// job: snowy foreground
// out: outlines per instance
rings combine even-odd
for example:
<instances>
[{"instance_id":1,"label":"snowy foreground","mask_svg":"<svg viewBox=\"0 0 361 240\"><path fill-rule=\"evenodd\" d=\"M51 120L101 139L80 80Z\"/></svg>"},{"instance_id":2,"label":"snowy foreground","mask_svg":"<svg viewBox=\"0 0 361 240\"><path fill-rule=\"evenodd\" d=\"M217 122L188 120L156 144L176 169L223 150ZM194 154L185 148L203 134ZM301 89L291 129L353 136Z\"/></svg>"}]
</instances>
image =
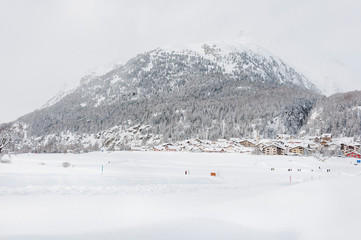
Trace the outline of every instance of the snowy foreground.
<instances>
[{"instance_id":1,"label":"snowy foreground","mask_svg":"<svg viewBox=\"0 0 361 240\"><path fill-rule=\"evenodd\" d=\"M255 156L236 154L176 153L154 152L122 152L104 153L98 152L78 155L68 154L26 154L14 156L11 164L0 164L0 239L42 240L63 239L126 239L254 239L359 239L361 232L361 166L356 166L350 163L350 159L334 158L321 162L315 158L278 156ZM64 162L70 163L70 167L63 167ZM218 176L210 177L211 172L215 172ZM191 173L187 177L185 171Z\"/></svg>"}]
</instances>

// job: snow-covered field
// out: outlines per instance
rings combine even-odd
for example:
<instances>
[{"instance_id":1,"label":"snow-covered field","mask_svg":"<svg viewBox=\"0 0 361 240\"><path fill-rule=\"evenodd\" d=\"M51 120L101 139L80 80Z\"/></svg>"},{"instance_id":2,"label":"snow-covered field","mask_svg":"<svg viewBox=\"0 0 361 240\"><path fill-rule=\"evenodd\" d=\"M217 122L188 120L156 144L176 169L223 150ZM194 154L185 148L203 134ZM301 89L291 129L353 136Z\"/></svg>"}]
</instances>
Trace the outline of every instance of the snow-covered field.
<instances>
[{"instance_id":1,"label":"snow-covered field","mask_svg":"<svg viewBox=\"0 0 361 240\"><path fill-rule=\"evenodd\" d=\"M361 232L361 167L350 163L350 159L334 158L323 162L310 157L266 156L256 156L236 154L227 154L144 152L118 152L106 153L98 152L85 154L25 154L14 156L11 164L0 164L0 239L42 240L63 239L158 239L327 239L359 239ZM216 173L217 177L210 177L211 172ZM66 162L70 163L69 167L62 166ZM185 170L191 174L185 176Z\"/></svg>"}]
</instances>

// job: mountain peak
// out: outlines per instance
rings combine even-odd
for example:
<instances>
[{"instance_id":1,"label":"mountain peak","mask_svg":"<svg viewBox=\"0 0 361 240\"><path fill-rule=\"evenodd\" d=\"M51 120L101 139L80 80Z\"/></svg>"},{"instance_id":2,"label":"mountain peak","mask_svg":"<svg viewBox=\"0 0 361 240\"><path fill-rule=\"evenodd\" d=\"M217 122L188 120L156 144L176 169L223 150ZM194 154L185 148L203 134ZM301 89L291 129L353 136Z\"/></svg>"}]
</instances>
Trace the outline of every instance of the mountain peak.
<instances>
[{"instance_id":1,"label":"mountain peak","mask_svg":"<svg viewBox=\"0 0 361 240\"><path fill-rule=\"evenodd\" d=\"M200 58L209 61L208 65L213 64L223 69L224 73L228 74L239 75L248 71L253 71L258 77L256 79L277 82L281 84L288 83L294 84L311 90L319 93L319 91L314 84L307 79L304 75L297 73L294 69L268 50L259 45L252 37L244 36L231 41L210 41L201 43L173 46L168 46L151 51L149 53L151 60L147 68L155 65L151 62L156 58L163 58L165 57L160 55L184 55L184 56Z\"/></svg>"},{"instance_id":2,"label":"mountain peak","mask_svg":"<svg viewBox=\"0 0 361 240\"><path fill-rule=\"evenodd\" d=\"M261 43L255 38L248 35L242 35L235 39L227 41L209 41L193 43L189 44L177 45L169 45L158 48L165 51L170 52L174 52L183 53L189 51L196 52L203 56L207 53L204 52L206 51L205 46L209 48L218 49L220 54L227 55L233 52L251 52L256 53L265 56L274 56L271 52L266 49L262 47Z\"/></svg>"}]
</instances>

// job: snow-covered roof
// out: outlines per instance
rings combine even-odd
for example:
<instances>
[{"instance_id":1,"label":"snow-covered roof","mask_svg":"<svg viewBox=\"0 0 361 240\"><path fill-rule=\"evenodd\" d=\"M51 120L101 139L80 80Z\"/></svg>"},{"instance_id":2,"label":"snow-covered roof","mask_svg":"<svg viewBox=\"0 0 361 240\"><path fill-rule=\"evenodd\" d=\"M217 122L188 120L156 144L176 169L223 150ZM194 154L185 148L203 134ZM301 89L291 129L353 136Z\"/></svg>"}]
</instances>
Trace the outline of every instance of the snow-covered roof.
<instances>
[{"instance_id":1,"label":"snow-covered roof","mask_svg":"<svg viewBox=\"0 0 361 240\"><path fill-rule=\"evenodd\" d=\"M247 138L245 139L243 139L239 142L241 143L247 141L255 145L257 144L256 140Z\"/></svg>"},{"instance_id":2,"label":"snow-covered roof","mask_svg":"<svg viewBox=\"0 0 361 240\"><path fill-rule=\"evenodd\" d=\"M301 147L302 148L307 148L308 146L304 144L295 144L293 145L289 145L289 150L290 150Z\"/></svg>"},{"instance_id":3,"label":"snow-covered roof","mask_svg":"<svg viewBox=\"0 0 361 240\"><path fill-rule=\"evenodd\" d=\"M332 134L330 133L326 133L322 134L322 137L332 137Z\"/></svg>"},{"instance_id":4,"label":"snow-covered roof","mask_svg":"<svg viewBox=\"0 0 361 240\"><path fill-rule=\"evenodd\" d=\"M274 147L278 148L285 149L284 147L276 143L271 143L273 144L268 144L263 147L263 148Z\"/></svg>"}]
</instances>

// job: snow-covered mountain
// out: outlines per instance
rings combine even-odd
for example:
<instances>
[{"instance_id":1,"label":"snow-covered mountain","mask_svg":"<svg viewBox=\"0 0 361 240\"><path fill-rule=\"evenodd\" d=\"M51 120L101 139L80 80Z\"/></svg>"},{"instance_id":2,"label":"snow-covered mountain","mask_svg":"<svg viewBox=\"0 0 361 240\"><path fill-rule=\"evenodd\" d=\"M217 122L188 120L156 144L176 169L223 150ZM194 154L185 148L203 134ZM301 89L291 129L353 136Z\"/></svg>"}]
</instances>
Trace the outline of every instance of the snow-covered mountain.
<instances>
[{"instance_id":1,"label":"snow-covered mountain","mask_svg":"<svg viewBox=\"0 0 361 240\"><path fill-rule=\"evenodd\" d=\"M211 74L219 74L221 77L220 82L225 80L229 81L231 80L240 82L239 89L246 88L255 83L296 85L317 92L317 88L301 74L297 73L294 69L287 65L280 59L261 47L249 42L233 41L228 43L220 42L212 42L200 44L166 47L153 50L139 55L124 64L114 64L113 67L105 67L99 70L96 70L86 75L81 79L79 88L77 90L83 100L81 106L93 106L108 105L118 101L121 98L128 94L135 98L141 96L145 96L151 93L155 85L162 85L161 91L171 92L186 85L191 78L190 74L195 73L205 75L211 78ZM73 91L62 91L43 106L48 107L56 103ZM212 84L212 82L203 81L203 84ZM99 90L105 87L106 91ZM151 89L147 89L150 85Z\"/></svg>"},{"instance_id":2,"label":"snow-covered mountain","mask_svg":"<svg viewBox=\"0 0 361 240\"><path fill-rule=\"evenodd\" d=\"M78 89L78 93L83 101L79 105L96 107L115 103L121 100L135 100L139 98L149 97L153 95L184 92L184 88L189 87L194 88L200 85L207 87L216 84L226 85L231 84L237 84L237 89L247 89L256 84L266 84L296 86L316 92L316 87L303 76L287 65L281 60L260 47L236 42L229 43L210 43L206 44L160 48L146 53L140 54L123 65L117 67L105 74L93 74L85 76L81 81L81 85Z\"/></svg>"},{"instance_id":3,"label":"snow-covered mountain","mask_svg":"<svg viewBox=\"0 0 361 240\"><path fill-rule=\"evenodd\" d=\"M226 43L214 42L184 46L159 48L136 56L125 63L116 65L108 71L86 75L81 80L79 87L61 95L43 108L19 118L18 121L26 125L27 135L31 138L40 138L54 134L74 134L78 136L95 134L119 126L124 130L136 125L150 125L149 134L153 136L162 136L162 141L178 141L198 137L205 139L212 139L236 137L273 137L279 133L297 134L305 124L316 102L322 97L316 87L301 74L297 72L277 57L255 44L235 41Z\"/></svg>"},{"instance_id":4,"label":"snow-covered mountain","mask_svg":"<svg viewBox=\"0 0 361 240\"><path fill-rule=\"evenodd\" d=\"M94 74L83 77L78 88L58 97L53 105L49 104L44 108L22 117L18 120L27 124L29 134L36 137L67 131L80 134L96 133L118 125L129 127L136 124L152 125L153 134L162 134L167 139L181 140L187 138L201 136L205 138L233 137L254 135L255 133L270 137L280 132L297 133L313 104L319 97L316 87L303 76L287 65L280 59L258 46L237 42L228 43L209 43L188 46L160 48L138 55L122 65L118 65L106 74ZM292 117L286 117L286 112Z\"/></svg>"}]
</instances>

